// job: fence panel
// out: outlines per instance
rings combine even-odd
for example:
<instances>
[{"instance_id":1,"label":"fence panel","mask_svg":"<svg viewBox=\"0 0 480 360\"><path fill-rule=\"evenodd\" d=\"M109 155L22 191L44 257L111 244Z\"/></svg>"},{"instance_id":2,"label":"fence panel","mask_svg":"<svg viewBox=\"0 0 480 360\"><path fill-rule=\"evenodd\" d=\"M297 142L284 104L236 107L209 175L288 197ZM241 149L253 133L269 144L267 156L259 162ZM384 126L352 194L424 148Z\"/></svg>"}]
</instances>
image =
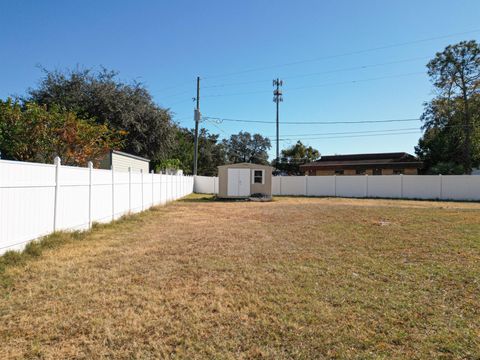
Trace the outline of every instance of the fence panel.
<instances>
[{"instance_id":1,"label":"fence panel","mask_svg":"<svg viewBox=\"0 0 480 360\"><path fill-rule=\"evenodd\" d=\"M308 196L335 196L335 176L308 176L306 180L307 184Z\"/></svg>"},{"instance_id":2,"label":"fence panel","mask_svg":"<svg viewBox=\"0 0 480 360\"><path fill-rule=\"evenodd\" d=\"M385 175L383 176L367 176L368 184L368 197L389 198L402 198L402 186L403 176L395 175Z\"/></svg>"},{"instance_id":3,"label":"fence panel","mask_svg":"<svg viewBox=\"0 0 480 360\"><path fill-rule=\"evenodd\" d=\"M441 199L441 176L429 175L424 175L420 176L416 175L403 175L403 198L420 199Z\"/></svg>"},{"instance_id":4,"label":"fence panel","mask_svg":"<svg viewBox=\"0 0 480 360\"><path fill-rule=\"evenodd\" d=\"M442 186L442 194L441 198L449 200L462 200L466 199L473 200L480 200L480 176L473 176L455 175L450 176L441 176Z\"/></svg>"},{"instance_id":5,"label":"fence panel","mask_svg":"<svg viewBox=\"0 0 480 360\"><path fill-rule=\"evenodd\" d=\"M52 232L54 227L54 218L55 174L56 170L54 165L27 163L0 160L0 254L10 249L14 250L23 248L26 242L37 237L46 235Z\"/></svg>"},{"instance_id":6,"label":"fence panel","mask_svg":"<svg viewBox=\"0 0 480 360\"><path fill-rule=\"evenodd\" d=\"M91 220L95 222L108 222L112 220L113 212L114 211L113 206L112 197L113 193L112 188L112 171L108 170L99 170L92 170L92 185L91 189L92 191L91 198L92 202L91 207L92 213Z\"/></svg>"},{"instance_id":7,"label":"fence panel","mask_svg":"<svg viewBox=\"0 0 480 360\"><path fill-rule=\"evenodd\" d=\"M65 166L59 166L59 183L57 209L57 217L58 223L55 230L66 230L70 229L77 230L89 229L89 169L85 168Z\"/></svg>"},{"instance_id":8,"label":"fence panel","mask_svg":"<svg viewBox=\"0 0 480 360\"><path fill-rule=\"evenodd\" d=\"M302 176L281 176L280 179L280 183L281 195L306 196L306 177Z\"/></svg>"},{"instance_id":9,"label":"fence panel","mask_svg":"<svg viewBox=\"0 0 480 360\"><path fill-rule=\"evenodd\" d=\"M336 196L345 197L367 197L367 176L359 176L336 176Z\"/></svg>"},{"instance_id":10,"label":"fence panel","mask_svg":"<svg viewBox=\"0 0 480 360\"><path fill-rule=\"evenodd\" d=\"M198 193L210 194L214 194L218 193L218 177L196 176L195 177L195 192Z\"/></svg>"},{"instance_id":11,"label":"fence panel","mask_svg":"<svg viewBox=\"0 0 480 360\"><path fill-rule=\"evenodd\" d=\"M114 207L114 215L115 219L117 219L124 215L128 213L130 209L129 201L130 187L129 182L130 176L128 172L118 172L114 171L114 194L115 194L113 203Z\"/></svg>"},{"instance_id":12,"label":"fence panel","mask_svg":"<svg viewBox=\"0 0 480 360\"><path fill-rule=\"evenodd\" d=\"M79 230L88 229L92 222L108 222L130 212L138 212L151 206L173 200L192 193L194 182L193 177L141 173L137 172L124 172L57 165L29 163L23 162L0 160L0 255L8 250L20 250L30 241L49 234L55 230Z\"/></svg>"}]
</instances>

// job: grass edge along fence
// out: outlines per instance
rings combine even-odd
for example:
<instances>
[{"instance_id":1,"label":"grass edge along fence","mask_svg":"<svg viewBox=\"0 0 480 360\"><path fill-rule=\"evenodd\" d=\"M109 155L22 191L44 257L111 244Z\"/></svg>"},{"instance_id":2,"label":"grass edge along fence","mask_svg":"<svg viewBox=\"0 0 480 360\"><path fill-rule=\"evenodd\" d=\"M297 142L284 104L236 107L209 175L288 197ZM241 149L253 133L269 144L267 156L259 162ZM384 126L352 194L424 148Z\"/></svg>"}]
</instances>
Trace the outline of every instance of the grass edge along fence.
<instances>
[{"instance_id":1,"label":"grass edge along fence","mask_svg":"<svg viewBox=\"0 0 480 360\"><path fill-rule=\"evenodd\" d=\"M31 241L59 231L80 231L90 229L93 223L107 223L120 218L124 215L143 211L153 206L162 205L180 198L193 192L194 178L190 176L176 175L168 175L130 171L124 172L112 170L94 169L90 163L87 168L81 167L63 166L58 157L53 165L5 160L0 160L0 255L9 250L21 250Z\"/></svg>"}]
</instances>

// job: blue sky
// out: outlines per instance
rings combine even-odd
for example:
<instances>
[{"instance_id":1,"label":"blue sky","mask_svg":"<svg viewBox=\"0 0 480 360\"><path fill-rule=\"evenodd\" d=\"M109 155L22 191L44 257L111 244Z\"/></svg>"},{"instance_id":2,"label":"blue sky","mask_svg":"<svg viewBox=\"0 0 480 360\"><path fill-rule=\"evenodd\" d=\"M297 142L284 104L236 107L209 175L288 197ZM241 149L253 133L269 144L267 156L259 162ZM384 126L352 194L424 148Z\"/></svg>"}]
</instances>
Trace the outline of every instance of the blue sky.
<instances>
[{"instance_id":1,"label":"blue sky","mask_svg":"<svg viewBox=\"0 0 480 360\"><path fill-rule=\"evenodd\" d=\"M48 68L97 67L102 66L119 71L123 80L138 80L144 82L160 105L171 108L177 121L184 126L192 127L196 75L202 76L201 115L220 118L275 121L275 105L272 101L272 79L278 77L284 80L284 101L281 105L281 121L294 123L281 125L281 147L289 146L298 139L319 149L322 154L397 151L412 152L420 135L420 121L367 124L294 124L300 122L354 121L417 118L422 114L422 103L432 98L432 87L426 74L425 63L448 44L471 39L480 40L480 1L473 0L376 1L372 0L300 1L153 1L97 0L67 1L1 0L0 31L2 38L0 61L0 98L24 94L28 87L35 86L41 75L38 65ZM275 138L274 123L206 122L201 125L223 137L241 130L260 133Z\"/></svg>"}]
</instances>

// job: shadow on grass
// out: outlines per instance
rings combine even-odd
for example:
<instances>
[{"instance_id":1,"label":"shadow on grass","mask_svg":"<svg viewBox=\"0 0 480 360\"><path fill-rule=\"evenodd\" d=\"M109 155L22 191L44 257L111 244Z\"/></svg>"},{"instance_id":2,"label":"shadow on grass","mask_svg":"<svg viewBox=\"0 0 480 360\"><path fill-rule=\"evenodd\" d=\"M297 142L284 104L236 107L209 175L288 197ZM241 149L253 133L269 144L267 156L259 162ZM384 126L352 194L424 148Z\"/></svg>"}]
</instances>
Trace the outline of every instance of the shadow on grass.
<instances>
[{"instance_id":1,"label":"shadow on grass","mask_svg":"<svg viewBox=\"0 0 480 360\"><path fill-rule=\"evenodd\" d=\"M204 194L191 194L179 200L176 201L181 202L210 202L217 201L216 197L214 195Z\"/></svg>"}]
</instances>

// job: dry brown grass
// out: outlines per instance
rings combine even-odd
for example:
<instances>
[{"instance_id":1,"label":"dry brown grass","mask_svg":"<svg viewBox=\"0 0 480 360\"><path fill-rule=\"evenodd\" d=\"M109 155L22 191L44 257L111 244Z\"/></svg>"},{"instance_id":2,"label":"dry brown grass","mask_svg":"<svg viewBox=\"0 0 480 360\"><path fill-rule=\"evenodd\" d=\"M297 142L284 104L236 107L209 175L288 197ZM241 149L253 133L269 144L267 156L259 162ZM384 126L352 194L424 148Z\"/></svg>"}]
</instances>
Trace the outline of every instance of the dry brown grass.
<instances>
[{"instance_id":1,"label":"dry brown grass","mask_svg":"<svg viewBox=\"0 0 480 360\"><path fill-rule=\"evenodd\" d=\"M480 359L480 204L369 200L282 198L270 203L183 201L136 216L112 226L101 227L86 236L46 251L39 257L5 270L11 282L0 298L0 358L41 358L52 359L75 358L228 358L306 358L423 358L455 358Z\"/></svg>"}]
</instances>

